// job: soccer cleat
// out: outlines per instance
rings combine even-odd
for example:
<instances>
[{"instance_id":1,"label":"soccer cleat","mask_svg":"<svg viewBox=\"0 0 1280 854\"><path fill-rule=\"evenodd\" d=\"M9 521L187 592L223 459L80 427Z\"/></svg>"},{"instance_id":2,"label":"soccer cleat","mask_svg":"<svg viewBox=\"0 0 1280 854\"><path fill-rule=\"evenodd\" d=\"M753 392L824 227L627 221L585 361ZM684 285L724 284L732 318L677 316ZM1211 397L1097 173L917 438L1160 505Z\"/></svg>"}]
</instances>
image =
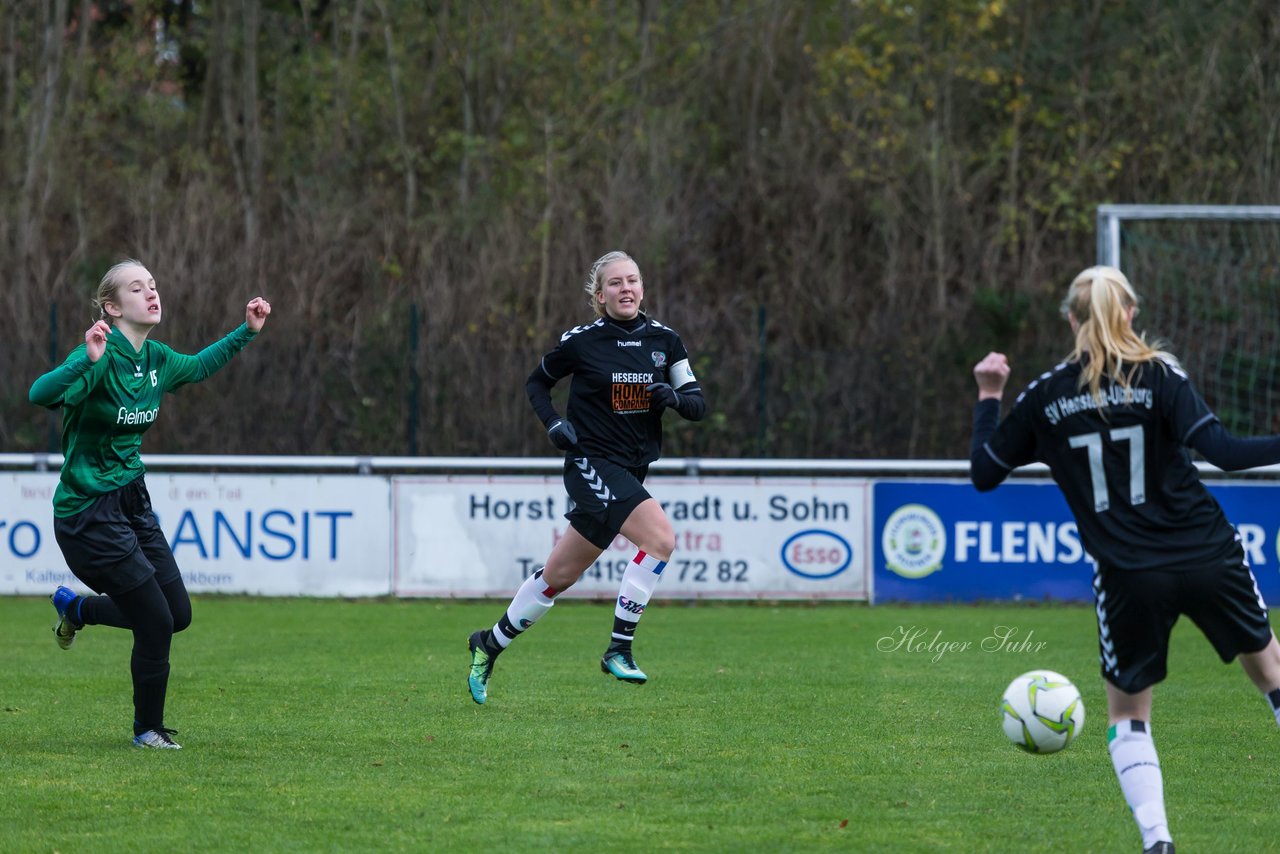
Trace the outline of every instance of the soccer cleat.
<instances>
[{"instance_id":1,"label":"soccer cleat","mask_svg":"<svg viewBox=\"0 0 1280 854\"><path fill-rule=\"evenodd\" d=\"M636 664L630 650L610 647L602 658L600 664L602 672L610 674L619 680L635 684L644 684L647 680L647 676Z\"/></svg>"},{"instance_id":2,"label":"soccer cleat","mask_svg":"<svg viewBox=\"0 0 1280 854\"><path fill-rule=\"evenodd\" d=\"M485 643L485 630L478 630L469 635L468 646L471 657L468 684L470 694L476 704L485 704L487 697L487 684L492 674L496 656L489 653Z\"/></svg>"},{"instance_id":3,"label":"soccer cleat","mask_svg":"<svg viewBox=\"0 0 1280 854\"><path fill-rule=\"evenodd\" d=\"M75 640L75 636L79 629L74 623L69 615L70 607L78 598L75 592L64 586L59 586L51 596L50 599L58 614L58 619L53 628L58 646L63 649L69 649Z\"/></svg>"},{"instance_id":4,"label":"soccer cleat","mask_svg":"<svg viewBox=\"0 0 1280 854\"><path fill-rule=\"evenodd\" d=\"M1144 850L1143 854L1175 854L1175 848L1173 843L1169 841L1159 841Z\"/></svg>"},{"instance_id":5,"label":"soccer cleat","mask_svg":"<svg viewBox=\"0 0 1280 854\"><path fill-rule=\"evenodd\" d=\"M156 729L148 730L133 737L133 744L140 748L171 749L181 749L180 745L173 741L169 734L176 734L176 730L161 727Z\"/></svg>"}]
</instances>

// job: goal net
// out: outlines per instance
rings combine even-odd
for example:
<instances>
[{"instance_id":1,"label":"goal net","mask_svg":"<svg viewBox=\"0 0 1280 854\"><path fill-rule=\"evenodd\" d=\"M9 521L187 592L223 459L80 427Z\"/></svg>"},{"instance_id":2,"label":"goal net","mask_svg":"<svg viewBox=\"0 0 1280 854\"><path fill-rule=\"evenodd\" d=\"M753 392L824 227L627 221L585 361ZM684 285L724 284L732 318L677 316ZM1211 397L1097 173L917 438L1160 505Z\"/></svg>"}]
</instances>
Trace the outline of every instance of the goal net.
<instances>
[{"instance_id":1,"label":"goal net","mask_svg":"<svg viewBox=\"0 0 1280 854\"><path fill-rule=\"evenodd\" d=\"M1240 435L1280 433L1280 206L1211 206L1109 205L1098 207L1098 263L1119 267L1137 288L1142 308L1134 326L1177 355L1205 399L1230 432Z\"/></svg>"}]
</instances>

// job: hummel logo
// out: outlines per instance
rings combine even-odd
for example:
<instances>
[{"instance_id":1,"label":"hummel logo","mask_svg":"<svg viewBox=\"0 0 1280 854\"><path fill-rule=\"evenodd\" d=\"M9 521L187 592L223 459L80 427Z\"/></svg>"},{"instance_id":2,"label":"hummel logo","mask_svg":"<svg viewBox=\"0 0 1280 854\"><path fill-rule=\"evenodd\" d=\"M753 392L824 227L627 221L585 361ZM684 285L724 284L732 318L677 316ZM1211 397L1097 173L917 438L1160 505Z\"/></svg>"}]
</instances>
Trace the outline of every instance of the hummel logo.
<instances>
[{"instance_id":1,"label":"hummel logo","mask_svg":"<svg viewBox=\"0 0 1280 854\"><path fill-rule=\"evenodd\" d=\"M615 497L604 483L603 478L597 474L586 457L574 460L580 471L582 476L596 497L603 504L608 504Z\"/></svg>"},{"instance_id":2,"label":"hummel logo","mask_svg":"<svg viewBox=\"0 0 1280 854\"><path fill-rule=\"evenodd\" d=\"M642 346L642 342L638 340L627 341L623 340L617 340L616 343L618 347L638 347Z\"/></svg>"}]
</instances>

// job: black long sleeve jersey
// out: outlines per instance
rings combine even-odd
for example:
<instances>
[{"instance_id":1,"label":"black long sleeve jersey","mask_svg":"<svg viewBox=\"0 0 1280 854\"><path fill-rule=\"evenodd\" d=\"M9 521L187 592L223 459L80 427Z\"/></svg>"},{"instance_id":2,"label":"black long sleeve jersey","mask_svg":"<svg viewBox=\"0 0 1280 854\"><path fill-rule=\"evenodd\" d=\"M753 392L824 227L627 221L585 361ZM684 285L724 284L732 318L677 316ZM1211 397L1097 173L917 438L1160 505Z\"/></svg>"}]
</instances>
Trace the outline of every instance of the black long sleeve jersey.
<instances>
[{"instance_id":1,"label":"black long sleeve jersey","mask_svg":"<svg viewBox=\"0 0 1280 854\"><path fill-rule=\"evenodd\" d=\"M999 401L981 401L975 409L970 476L979 490L993 489L1015 468L1038 460L1048 465L1076 520L1084 546L1102 565L1119 569L1186 568L1224 561L1233 553L1235 533L1218 503L1200 480L1187 447L1195 447L1216 465L1219 458L1237 468L1280 461L1280 442L1276 438L1234 439L1225 434L1216 418L1178 365L1164 362L1143 364L1129 389L1103 378L1101 406L1080 384L1081 364L1067 361L1036 379L1017 399L1011 412L997 428Z\"/></svg>"},{"instance_id":2,"label":"black long sleeve jersey","mask_svg":"<svg viewBox=\"0 0 1280 854\"><path fill-rule=\"evenodd\" d=\"M650 384L667 383L681 394L680 415L698 421L706 408L681 337L673 330L641 313L634 321L624 324L606 317L566 331L555 348L544 356L527 380L526 389L534 409L546 428L558 418L549 393L556 382L572 374L566 417L574 425L582 452L632 468L644 466L660 458L662 412L651 410Z\"/></svg>"}]
</instances>

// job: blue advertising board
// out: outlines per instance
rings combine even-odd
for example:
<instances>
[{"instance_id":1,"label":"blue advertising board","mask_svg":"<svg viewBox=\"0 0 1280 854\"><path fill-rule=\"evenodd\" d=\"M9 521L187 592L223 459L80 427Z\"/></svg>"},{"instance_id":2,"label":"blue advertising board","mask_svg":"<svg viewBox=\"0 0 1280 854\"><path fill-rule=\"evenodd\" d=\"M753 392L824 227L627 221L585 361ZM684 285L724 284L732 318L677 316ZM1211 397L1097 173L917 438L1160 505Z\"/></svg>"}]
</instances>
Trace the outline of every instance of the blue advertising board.
<instances>
[{"instance_id":1,"label":"blue advertising board","mask_svg":"<svg viewBox=\"0 0 1280 854\"><path fill-rule=\"evenodd\" d=\"M1050 481L1008 481L992 492L980 493L966 481L878 481L873 491L873 600L930 602L1000 600L1091 601L1094 563L1080 541L1076 524L1057 486ZM1269 605L1280 603L1280 484L1252 483L1213 483L1208 486L1240 534L1262 594Z\"/></svg>"}]
</instances>

